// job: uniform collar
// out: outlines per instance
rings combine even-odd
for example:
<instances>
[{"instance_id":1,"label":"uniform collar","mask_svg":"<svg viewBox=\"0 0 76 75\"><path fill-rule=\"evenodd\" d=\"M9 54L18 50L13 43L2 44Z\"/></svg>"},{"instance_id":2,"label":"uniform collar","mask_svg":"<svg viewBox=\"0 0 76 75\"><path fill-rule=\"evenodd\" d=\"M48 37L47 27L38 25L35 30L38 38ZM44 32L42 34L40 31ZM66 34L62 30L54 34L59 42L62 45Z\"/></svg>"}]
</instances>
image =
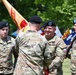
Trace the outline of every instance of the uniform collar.
<instances>
[{"instance_id":1,"label":"uniform collar","mask_svg":"<svg viewBox=\"0 0 76 75\"><path fill-rule=\"evenodd\" d=\"M5 40L7 41L4 41L8 43L11 42L11 39L8 35L6 39ZM0 43L4 43L4 42L0 37Z\"/></svg>"}]
</instances>

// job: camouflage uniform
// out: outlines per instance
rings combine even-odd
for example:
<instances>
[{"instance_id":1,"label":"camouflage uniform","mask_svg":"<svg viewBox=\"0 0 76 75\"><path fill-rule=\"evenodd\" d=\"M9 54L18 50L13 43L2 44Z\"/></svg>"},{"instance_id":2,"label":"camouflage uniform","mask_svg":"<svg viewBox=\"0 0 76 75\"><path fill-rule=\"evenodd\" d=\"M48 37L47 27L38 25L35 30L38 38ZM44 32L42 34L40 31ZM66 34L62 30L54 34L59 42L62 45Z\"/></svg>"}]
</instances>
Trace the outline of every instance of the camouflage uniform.
<instances>
[{"instance_id":1,"label":"camouflage uniform","mask_svg":"<svg viewBox=\"0 0 76 75\"><path fill-rule=\"evenodd\" d=\"M64 59L64 54L65 56L64 50L66 49L66 45L65 44L61 38L55 35L53 38L48 40L48 42L51 48L49 49L53 51L53 56L52 54L53 58L52 60L53 60L51 64L53 66L55 63L56 65L51 69L53 69L50 75L63 75L62 64L62 63Z\"/></svg>"},{"instance_id":2,"label":"camouflage uniform","mask_svg":"<svg viewBox=\"0 0 76 75\"><path fill-rule=\"evenodd\" d=\"M76 40L75 40L72 45L71 54L71 71L72 75L76 75Z\"/></svg>"},{"instance_id":3,"label":"camouflage uniform","mask_svg":"<svg viewBox=\"0 0 76 75\"><path fill-rule=\"evenodd\" d=\"M35 31L31 30L27 30L26 32L22 33L22 34L17 36L16 40L17 48L19 48L19 52L18 56L19 54L16 66L14 73L14 75L43 75L43 66L48 66L51 62L51 54L50 56L51 52L51 51L47 43L47 41L44 36L42 36Z\"/></svg>"},{"instance_id":4,"label":"camouflage uniform","mask_svg":"<svg viewBox=\"0 0 76 75\"><path fill-rule=\"evenodd\" d=\"M7 39L3 41L4 40L0 39L0 75L7 75L5 74L10 75L12 75L14 68L13 62L12 59L12 53L16 54L15 53L15 52L13 48L15 44L15 39L9 36L7 36Z\"/></svg>"}]
</instances>

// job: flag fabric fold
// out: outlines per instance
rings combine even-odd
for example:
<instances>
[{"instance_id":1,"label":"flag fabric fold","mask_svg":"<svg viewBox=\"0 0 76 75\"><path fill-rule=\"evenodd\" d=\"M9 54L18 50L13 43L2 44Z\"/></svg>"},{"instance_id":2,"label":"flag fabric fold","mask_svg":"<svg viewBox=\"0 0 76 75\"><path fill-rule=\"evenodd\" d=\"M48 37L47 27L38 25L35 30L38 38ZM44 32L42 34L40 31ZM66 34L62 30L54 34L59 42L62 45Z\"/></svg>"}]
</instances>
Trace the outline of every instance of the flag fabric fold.
<instances>
[{"instance_id":1,"label":"flag fabric fold","mask_svg":"<svg viewBox=\"0 0 76 75\"><path fill-rule=\"evenodd\" d=\"M25 27L25 30L27 30L29 26L28 23L28 22L16 9L6 0L2 0L3 3L7 9L9 13L9 14L11 17L13 21L17 26L20 30Z\"/></svg>"}]
</instances>

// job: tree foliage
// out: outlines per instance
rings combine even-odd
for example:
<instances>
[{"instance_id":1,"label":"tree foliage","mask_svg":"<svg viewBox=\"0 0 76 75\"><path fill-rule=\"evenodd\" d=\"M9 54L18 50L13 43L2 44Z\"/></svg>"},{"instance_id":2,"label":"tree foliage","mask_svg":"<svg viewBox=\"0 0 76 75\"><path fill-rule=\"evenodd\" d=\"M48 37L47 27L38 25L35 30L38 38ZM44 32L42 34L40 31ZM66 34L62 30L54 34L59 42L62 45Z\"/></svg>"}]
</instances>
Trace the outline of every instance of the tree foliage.
<instances>
[{"instance_id":1,"label":"tree foliage","mask_svg":"<svg viewBox=\"0 0 76 75\"><path fill-rule=\"evenodd\" d=\"M33 15L38 15L42 18L44 22L48 20L54 20L58 26L61 30L63 33L64 31L65 30L68 28L70 28L74 25L72 23L75 18L76 20L76 12L75 14L76 10L76 3L75 5L76 1L76 0L8 0L21 15L29 21L29 18ZM16 28L16 24L15 26L14 24L8 13L6 8L5 7L1 2L0 4L0 9L1 7L0 12L0 20L7 20L11 23L12 29L13 32Z\"/></svg>"}]
</instances>

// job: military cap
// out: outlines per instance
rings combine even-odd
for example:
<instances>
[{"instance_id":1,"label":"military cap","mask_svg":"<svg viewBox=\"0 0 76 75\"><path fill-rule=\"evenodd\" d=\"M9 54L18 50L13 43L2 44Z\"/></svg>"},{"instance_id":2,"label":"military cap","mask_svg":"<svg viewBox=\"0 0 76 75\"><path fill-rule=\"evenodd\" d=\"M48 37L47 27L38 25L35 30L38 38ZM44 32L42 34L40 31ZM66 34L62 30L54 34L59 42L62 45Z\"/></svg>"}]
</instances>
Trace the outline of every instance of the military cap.
<instances>
[{"instance_id":1,"label":"military cap","mask_svg":"<svg viewBox=\"0 0 76 75\"><path fill-rule=\"evenodd\" d=\"M43 27L46 28L46 26L55 26L56 28L56 26L55 22L50 20L51 21L46 21L48 22L44 23Z\"/></svg>"},{"instance_id":2,"label":"military cap","mask_svg":"<svg viewBox=\"0 0 76 75\"><path fill-rule=\"evenodd\" d=\"M0 29L2 29L4 27L9 27L9 26L8 22L2 21L0 23Z\"/></svg>"},{"instance_id":3,"label":"military cap","mask_svg":"<svg viewBox=\"0 0 76 75\"><path fill-rule=\"evenodd\" d=\"M37 23L38 24L42 23L42 19L38 16L32 16L29 21L32 23Z\"/></svg>"},{"instance_id":4,"label":"military cap","mask_svg":"<svg viewBox=\"0 0 76 75\"><path fill-rule=\"evenodd\" d=\"M74 20L73 21L73 25L76 24L76 19Z\"/></svg>"}]
</instances>

